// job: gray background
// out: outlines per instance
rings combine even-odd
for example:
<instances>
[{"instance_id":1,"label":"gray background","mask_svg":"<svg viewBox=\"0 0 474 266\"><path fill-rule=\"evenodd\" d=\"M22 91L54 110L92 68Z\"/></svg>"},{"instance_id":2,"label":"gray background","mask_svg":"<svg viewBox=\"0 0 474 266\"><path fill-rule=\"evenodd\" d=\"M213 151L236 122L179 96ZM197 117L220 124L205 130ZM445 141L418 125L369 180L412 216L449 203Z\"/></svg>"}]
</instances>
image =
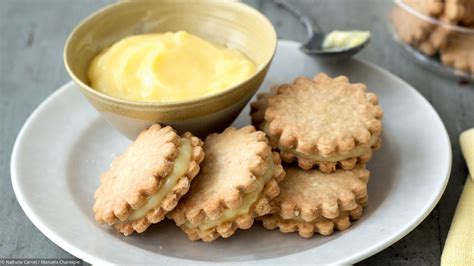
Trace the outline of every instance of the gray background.
<instances>
[{"instance_id":1,"label":"gray background","mask_svg":"<svg viewBox=\"0 0 474 266\"><path fill-rule=\"evenodd\" d=\"M67 258L71 256L44 236L28 219L21 209L13 193L10 178L10 157L15 139L22 125L32 111L55 90L70 80L63 66L62 55L63 45L68 34L76 24L93 11L111 1L20 0L0 0L0 45L1 49L0 92L0 258ZM302 0L293 2L308 15L316 19L324 29L367 29L372 32L373 38L369 48L363 51L358 57L380 65L405 80L422 93L431 103L439 113L447 128L451 139L453 151L453 165L450 182L445 193L440 202L424 222L404 238L392 246L364 261L360 264L405 264L428 265L439 264L439 260L453 214L467 174L467 169L460 153L458 138L460 132L474 126L474 85L458 80L444 78L421 67L394 42L390 34L387 15L391 5L391 1L369 0ZM297 21L265 0L253 0L248 2L266 14L275 26L281 39L304 40L304 32Z\"/></svg>"}]
</instances>

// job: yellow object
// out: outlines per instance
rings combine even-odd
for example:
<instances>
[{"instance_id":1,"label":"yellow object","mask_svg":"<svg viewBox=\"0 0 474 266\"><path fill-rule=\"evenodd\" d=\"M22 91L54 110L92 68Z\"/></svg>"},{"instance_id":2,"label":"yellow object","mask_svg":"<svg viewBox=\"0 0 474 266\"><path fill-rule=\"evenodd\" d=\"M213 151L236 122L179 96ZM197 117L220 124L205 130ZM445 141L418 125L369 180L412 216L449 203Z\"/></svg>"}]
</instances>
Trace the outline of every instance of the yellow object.
<instances>
[{"instance_id":1,"label":"yellow object","mask_svg":"<svg viewBox=\"0 0 474 266\"><path fill-rule=\"evenodd\" d=\"M163 33L147 34L131 36L123 39L104 50L94 58L89 68L88 75L92 88L113 97L129 100L147 102L167 102L193 99L217 93L228 89L246 80L257 72L257 66L243 54L235 49L220 47L184 31Z\"/></svg>"},{"instance_id":2,"label":"yellow object","mask_svg":"<svg viewBox=\"0 0 474 266\"><path fill-rule=\"evenodd\" d=\"M474 265L474 181L468 176L461 196L458 203L448 235L441 258L441 265L443 266ZM461 134L460 139L461 148L467 163L470 172L470 176L474 178L474 129L470 129Z\"/></svg>"},{"instance_id":3,"label":"yellow object","mask_svg":"<svg viewBox=\"0 0 474 266\"><path fill-rule=\"evenodd\" d=\"M325 38L323 42L323 49L331 49L329 50L344 49L351 48L359 45L363 43L370 38L370 31L337 31L337 30L329 33Z\"/></svg>"},{"instance_id":4,"label":"yellow object","mask_svg":"<svg viewBox=\"0 0 474 266\"><path fill-rule=\"evenodd\" d=\"M474 183L469 177L466 182L453 219L444 248L441 259L441 265L446 266L451 265L455 266L470 265L474 264Z\"/></svg>"},{"instance_id":5,"label":"yellow object","mask_svg":"<svg viewBox=\"0 0 474 266\"><path fill-rule=\"evenodd\" d=\"M460 142L461 150L465 158L471 177L474 178L474 128L471 129L464 132L460 135Z\"/></svg>"},{"instance_id":6,"label":"yellow object","mask_svg":"<svg viewBox=\"0 0 474 266\"><path fill-rule=\"evenodd\" d=\"M351 158L358 157L368 154L372 151L372 146L379 140L380 136L372 135L370 140L365 144L361 144L356 147L349 152L344 154L324 156L317 154L305 154L297 151L296 148L287 148L282 145L278 144L278 149L282 151L288 152L307 159L315 161L332 162L336 162L344 160ZM263 126L263 130L267 135L268 139L276 143L278 143L279 139L267 133L270 132L269 127L266 122Z\"/></svg>"},{"instance_id":7,"label":"yellow object","mask_svg":"<svg viewBox=\"0 0 474 266\"><path fill-rule=\"evenodd\" d=\"M218 219L214 220L206 219L200 226L199 224L199 229L204 231L208 229L226 222L233 220L242 215L248 214L250 209L254 203L258 200L258 197L263 189L266 183L272 178L274 171L275 166L273 162L271 156L269 159L269 166L265 172L263 176L257 179L258 185L256 189L252 193L247 194L243 197L242 202L238 208L234 209L228 209L222 212ZM184 225L189 228L194 228L189 222Z\"/></svg>"},{"instance_id":8,"label":"yellow object","mask_svg":"<svg viewBox=\"0 0 474 266\"><path fill-rule=\"evenodd\" d=\"M132 214L128 217L127 221L135 220L141 218L154 208L160 205L163 199L171 192L178 181L181 178L185 175L190 163L192 154L192 145L190 139L183 138L180 145L178 157L175 159L172 171L164 179L159 189L155 194L148 198L144 206L138 209L134 210Z\"/></svg>"}]
</instances>

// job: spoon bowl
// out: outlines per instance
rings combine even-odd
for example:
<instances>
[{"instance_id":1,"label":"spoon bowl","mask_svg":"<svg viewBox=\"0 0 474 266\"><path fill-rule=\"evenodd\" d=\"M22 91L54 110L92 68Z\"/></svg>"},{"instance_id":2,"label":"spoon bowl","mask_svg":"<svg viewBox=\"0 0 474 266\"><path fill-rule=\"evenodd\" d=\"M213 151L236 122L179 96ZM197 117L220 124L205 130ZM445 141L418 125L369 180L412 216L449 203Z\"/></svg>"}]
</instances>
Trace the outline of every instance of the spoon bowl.
<instances>
[{"instance_id":1,"label":"spoon bowl","mask_svg":"<svg viewBox=\"0 0 474 266\"><path fill-rule=\"evenodd\" d=\"M337 49L339 48L323 49L323 43L327 35L326 33L322 32L314 32L310 39L306 42L302 44L301 49L302 51L319 59L320 60L330 62L337 62L349 59L356 54L365 48L370 42L370 37L362 43L358 45L350 47Z\"/></svg>"},{"instance_id":2,"label":"spoon bowl","mask_svg":"<svg viewBox=\"0 0 474 266\"><path fill-rule=\"evenodd\" d=\"M363 42L355 46L343 48L336 48L326 49L322 47L325 39L328 34L322 31L310 18L305 15L286 0L272 0L279 7L285 10L298 19L305 28L308 35L308 40L301 44L301 50L307 54L313 56L319 60L325 62L338 62L350 59L353 56L365 48L370 41L370 36Z\"/></svg>"}]
</instances>

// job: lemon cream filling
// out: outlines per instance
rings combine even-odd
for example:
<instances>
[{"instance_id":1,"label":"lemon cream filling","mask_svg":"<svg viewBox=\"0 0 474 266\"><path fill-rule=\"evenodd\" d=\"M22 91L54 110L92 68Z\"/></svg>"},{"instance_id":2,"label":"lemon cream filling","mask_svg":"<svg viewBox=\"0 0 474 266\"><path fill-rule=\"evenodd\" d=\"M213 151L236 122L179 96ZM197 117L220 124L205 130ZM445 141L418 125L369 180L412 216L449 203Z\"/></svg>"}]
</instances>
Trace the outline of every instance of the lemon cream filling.
<instances>
[{"instance_id":1,"label":"lemon cream filling","mask_svg":"<svg viewBox=\"0 0 474 266\"><path fill-rule=\"evenodd\" d=\"M179 147L179 154L174 163L172 171L165 177L158 191L153 195L148 198L145 204L140 208L134 210L127 220L129 221L139 219L143 217L150 211L161 204L162 200L170 193L171 193L174 187L177 183L179 179L185 175L190 163L192 154L192 148L191 141L186 138L182 138L181 143Z\"/></svg>"},{"instance_id":2,"label":"lemon cream filling","mask_svg":"<svg viewBox=\"0 0 474 266\"><path fill-rule=\"evenodd\" d=\"M110 96L127 100L147 102L164 102L188 100L218 93L228 89L246 80L256 73L258 66L237 49L219 46L184 31L156 33L136 35L127 37L115 43L110 47L105 49L93 59L89 67L88 76L92 88Z\"/></svg>"},{"instance_id":3,"label":"lemon cream filling","mask_svg":"<svg viewBox=\"0 0 474 266\"><path fill-rule=\"evenodd\" d=\"M266 183L272 178L274 171L275 166L271 157L270 156L267 168L263 176L257 179L258 186L253 192L249 193L244 196L241 204L238 208L225 210L218 219L214 220L207 219L201 224L197 227L201 230L204 231L219 225L228 221L233 221L238 217L242 215L248 214L252 205L256 202ZM184 225L189 228L195 228L196 226L194 226L188 222Z\"/></svg>"},{"instance_id":4,"label":"lemon cream filling","mask_svg":"<svg viewBox=\"0 0 474 266\"><path fill-rule=\"evenodd\" d=\"M370 140L365 144L361 144L356 147L349 152L344 154L340 154L328 156L323 156L319 154L308 154L299 152L294 148L290 148L280 145L278 139L268 133L269 131L268 126L264 124L263 130L267 135L270 140L275 143L278 143L278 149L282 151L294 154L300 157L308 159L313 161L332 162L336 162L365 155L371 152L372 146L375 145L379 138L379 135L372 135Z\"/></svg>"},{"instance_id":5,"label":"lemon cream filling","mask_svg":"<svg viewBox=\"0 0 474 266\"><path fill-rule=\"evenodd\" d=\"M322 45L323 49L332 50L348 49L359 45L367 41L370 37L370 31L337 31L337 30L329 33L325 38Z\"/></svg>"},{"instance_id":6,"label":"lemon cream filling","mask_svg":"<svg viewBox=\"0 0 474 266\"><path fill-rule=\"evenodd\" d=\"M309 221L305 220L299 216L289 219L284 219L280 217L281 220L284 221L290 222L307 223L314 223L328 221L332 220L322 217L317 218Z\"/></svg>"}]
</instances>

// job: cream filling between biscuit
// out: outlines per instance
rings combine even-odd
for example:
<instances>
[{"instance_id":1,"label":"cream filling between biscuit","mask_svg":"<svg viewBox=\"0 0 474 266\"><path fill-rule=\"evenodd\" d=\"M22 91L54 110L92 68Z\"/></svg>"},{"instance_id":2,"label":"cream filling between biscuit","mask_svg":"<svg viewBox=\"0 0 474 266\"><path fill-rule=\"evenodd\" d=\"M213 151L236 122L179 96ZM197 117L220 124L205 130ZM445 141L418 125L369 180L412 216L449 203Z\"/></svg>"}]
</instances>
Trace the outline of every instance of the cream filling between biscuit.
<instances>
[{"instance_id":1,"label":"cream filling between biscuit","mask_svg":"<svg viewBox=\"0 0 474 266\"><path fill-rule=\"evenodd\" d=\"M262 177L257 179L257 188L253 192L246 194L243 198L242 202L238 208L225 210L218 219L214 220L207 219L203 223L198 226L194 226L188 222L184 225L189 228L194 228L198 227L200 230L204 231L219 225L226 222L235 220L238 217L245 214L248 214L252 205L257 201L259 196L263 190L266 183L272 178L274 171L275 166L270 155L268 167Z\"/></svg>"},{"instance_id":2,"label":"cream filling between biscuit","mask_svg":"<svg viewBox=\"0 0 474 266\"><path fill-rule=\"evenodd\" d=\"M192 145L190 139L182 138L179 148L179 153L178 157L174 160L173 168L169 174L164 178L162 184L157 192L153 195L148 198L145 204L140 208L134 210L127 220L128 221L139 219L143 217L150 211L159 205L166 196L171 193L174 187L177 183L179 179L185 175L191 161L192 151Z\"/></svg>"},{"instance_id":3,"label":"cream filling between biscuit","mask_svg":"<svg viewBox=\"0 0 474 266\"><path fill-rule=\"evenodd\" d=\"M351 158L362 156L369 153L371 151L372 147L378 140L379 136L375 135L372 135L368 143L361 145L356 147L348 153L344 154L340 154L331 156L324 156L317 154L307 154L296 151L296 149L292 148L288 148L283 146L279 144L279 140L273 136L268 133L269 129L267 124L264 124L263 130L267 135L269 139L275 143L278 143L278 149L282 151L294 154L300 157L314 161L331 162L336 162Z\"/></svg>"}]
</instances>

